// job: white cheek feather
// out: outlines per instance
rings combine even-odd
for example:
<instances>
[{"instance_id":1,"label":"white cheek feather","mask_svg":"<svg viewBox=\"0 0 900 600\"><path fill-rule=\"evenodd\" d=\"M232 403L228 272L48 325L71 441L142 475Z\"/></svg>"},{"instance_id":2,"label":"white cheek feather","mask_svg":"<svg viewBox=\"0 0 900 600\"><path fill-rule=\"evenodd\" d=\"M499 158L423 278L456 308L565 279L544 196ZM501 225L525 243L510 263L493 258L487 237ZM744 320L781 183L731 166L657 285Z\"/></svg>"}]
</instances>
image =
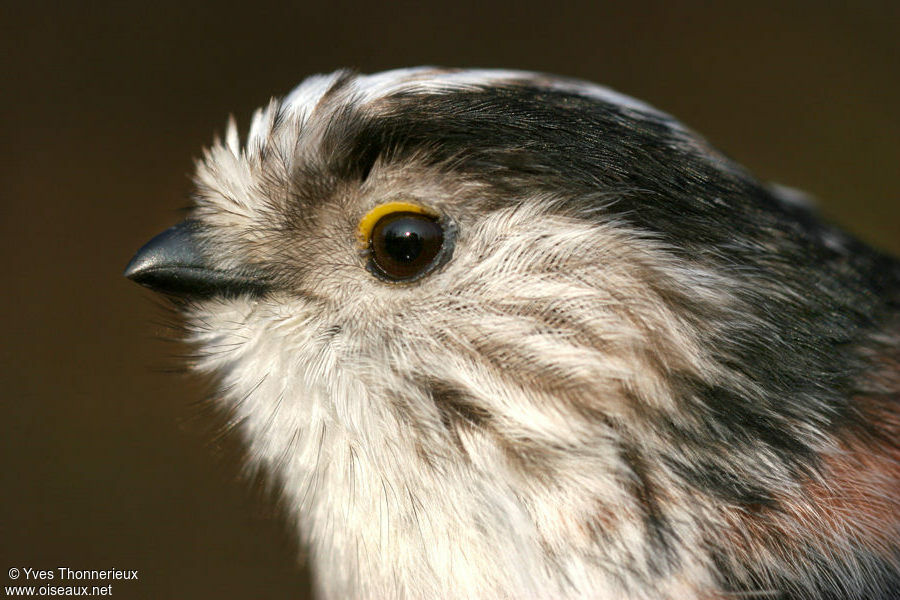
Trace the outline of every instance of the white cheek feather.
<instances>
[{"instance_id":1,"label":"white cheek feather","mask_svg":"<svg viewBox=\"0 0 900 600\"><path fill-rule=\"evenodd\" d=\"M206 351L199 369L219 374L231 408L248 440L250 460L269 468L283 485L289 504L298 515L318 568L327 573L320 586L329 597L458 597L496 596L506 590L551 589L534 545L526 541L533 526L510 492L489 481L451 470L442 481L431 477L416 455L410 439L402 436L403 426L354 378L354 364L339 365L336 357L316 339L317 322L312 315L282 319L252 302L234 301L212 305L195 315L196 331L192 339ZM500 576L495 572L497 551L511 562ZM494 535L473 534L472 524L481 520Z\"/></svg>"},{"instance_id":2,"label":"white cheek feather","mask_svg":"<svg viewBox=\"0 0 900 600\"><path fill-rule=\"evenodd\" d=\"M275 475L309 545L325 598L408 598L642 598L614 573L594 563L635 561L636 568L646 568L638 509L626 491L629 477L612 448L550 397L523 400L522 393L481 361L472 341L507 342L536 355L553 356L554 367L575 383L592 380L594 389L608 387L609 399L596 398L611 414L623 408L614 390L622 381L663 398L667 394L652 372L636 372L632 364L592 351L563 335L549 338L534 335L527 322L476 308L492 305L498 287L516 292L505 295L508 312L556 298L561 310L590 303L592 319L583 325L625 348L641 343L637 332L615 315L619 307L579 284L579 276L598 276L576 267L570 277L529 279L516 266L552 260L561 247L580 253L605 242L612 253L618 246L597 230L573 227L572 221L541 219L541 243L527 246L518 237L534 238L520 224L536 217L526 209L499 214L485 223L476 239L496 241L488 248L462 246L459 264L451 264L431 285L449 300L438 300L424 287L425 300L468 305L471 315L456 324L457 343L470 346L471 356L423 344L422 336L437 340L437 330L453 331L453 327L435 320L433 335L413 317L411 329L382 313L383 326L360 330L345 321L343 334L331 339L326 332L340 317L291 298L208 301L192 317L194 342L204 350L199 370L219 374L228 405L248 441L249 458ZM553 458L556 483L524 477L493 437L477 429L462 431L459 442L472 462L454 459L432 400L408 385L408 378L422 375L448 381L485 401L502 436L566 449L576 441L589 444L590 452L563 451ZM611 536L602 549L585 526L610 507L622 514L605 515ZM698 361L696 343L663 318L657 327L669 327L687 361ZM686 560L681 575L693 569L692 582L707 578L701 562ZM409 416L398 414L391 398L400 392L410 399ZM628 291L628 275L606 272L611 286ZM366 281L390 305L395 291ZM677 594L677 577L660 583L657 589ZM437 457L423 458L421 444L430 445ZM373 313L359 320L378 322ZM454 314L449 304L438 314ZM661 306L647 314L663 314Z\"/></svg>"}]
</instances>

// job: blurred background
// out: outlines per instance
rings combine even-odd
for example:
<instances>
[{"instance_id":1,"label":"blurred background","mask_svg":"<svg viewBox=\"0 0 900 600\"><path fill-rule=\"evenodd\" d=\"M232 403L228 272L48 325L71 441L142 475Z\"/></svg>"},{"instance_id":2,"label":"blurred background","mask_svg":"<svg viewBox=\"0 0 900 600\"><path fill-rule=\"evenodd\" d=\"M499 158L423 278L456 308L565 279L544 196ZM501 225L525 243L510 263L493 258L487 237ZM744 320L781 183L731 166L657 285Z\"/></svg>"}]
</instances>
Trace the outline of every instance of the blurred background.
<instances>
[{"instance_id":1,"label":"blurred background","mask_svg":"<svg viewBox=\"0 0 900 600\"><path fill-rule=\"evenodd\" d=\"M202 382L170 371L187 349L161 339L171 334L163 306L148 292L120 277L132 253L154 234L177 221L190 200L192 161L234 112L244 131L254 108L288 91L307 75L349 65L365 72L419 64L520 68L547 71L604 83L674 114L761 177L804 189L817 196L823 213L879 247L900 254L900 195L897 191L900 126L900 2L824 3L645 3L557 2L351 3L327 1L298 3L78 2L0 3L0 174L3 340L0 357L0 581L9 586L9 568L139 569L140 581L113 584L118 598L303 598L309 593L306 573L276 502L257 479L243 478L236 441L216 439Z\"/></svg>"}]
</instances>

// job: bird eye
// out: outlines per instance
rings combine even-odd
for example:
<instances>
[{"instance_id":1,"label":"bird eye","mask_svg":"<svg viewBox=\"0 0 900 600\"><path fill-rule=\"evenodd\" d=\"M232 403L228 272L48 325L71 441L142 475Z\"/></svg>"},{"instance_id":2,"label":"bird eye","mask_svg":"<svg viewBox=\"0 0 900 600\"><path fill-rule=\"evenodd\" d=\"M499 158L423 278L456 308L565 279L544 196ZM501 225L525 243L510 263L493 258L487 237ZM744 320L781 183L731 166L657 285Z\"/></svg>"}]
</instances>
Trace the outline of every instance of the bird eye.
<instances>
[{"instance_id":1,"label":"bird eye","mask_svg":"<svg viewBox=\"0 0 900 600\"><path fill-rule=\"evenodd\" d=\"M436 219L427 215L407 212L399 212L382 217L373 228L371 238L371 260L381 275L389 279L399 281L412 279L428 271L441 249L443 241L443 231Z\"/></svg>"},{"instance_id":2,"label":"bird eye","mask_svg":"<svg viewBox=\"0 0 900 600\"><path fill-rule=\"evenodd\" d=\"M368 269L379 277L391 281L412 281L430 272L441 262L441 258L450 255L444 227L438 218L415 205L404 203L390 203L376 208L360 222L360 239L365 242L369 257Z\"/></svg>"}]
</instances>

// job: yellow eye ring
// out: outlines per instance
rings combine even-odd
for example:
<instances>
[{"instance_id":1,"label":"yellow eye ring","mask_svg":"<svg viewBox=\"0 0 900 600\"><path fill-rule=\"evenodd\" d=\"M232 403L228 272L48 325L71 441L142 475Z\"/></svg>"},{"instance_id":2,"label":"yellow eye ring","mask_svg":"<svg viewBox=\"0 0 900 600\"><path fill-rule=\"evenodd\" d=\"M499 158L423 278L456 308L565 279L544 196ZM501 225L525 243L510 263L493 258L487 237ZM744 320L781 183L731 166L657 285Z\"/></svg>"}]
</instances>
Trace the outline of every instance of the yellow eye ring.
<instances>
[{"instance_id":1,"label":"yellow eye ring","mask_svg":"<svg viewBox=\"0 0 900 600\"><path fill-rule=\"evenodd\" d=\"M364 249L368 247L372 231L376 224L385 216L397 212L414 213L437 217L434 213L418 205L405 202L389 202L375 207L366 214L361 220L358 226L357 233L357 237L360 247Z\"/></svg>"}]
</instances>

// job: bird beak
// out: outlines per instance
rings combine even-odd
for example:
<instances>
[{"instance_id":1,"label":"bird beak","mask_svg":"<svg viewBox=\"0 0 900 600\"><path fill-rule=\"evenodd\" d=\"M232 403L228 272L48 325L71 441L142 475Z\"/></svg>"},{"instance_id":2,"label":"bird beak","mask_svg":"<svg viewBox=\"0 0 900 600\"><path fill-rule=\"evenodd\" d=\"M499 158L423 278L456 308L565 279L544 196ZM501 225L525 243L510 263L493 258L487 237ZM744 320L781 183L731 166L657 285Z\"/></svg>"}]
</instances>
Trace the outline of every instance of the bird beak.
<instances>
[{"instance_id":1,"label":"bird beak","mask_svg":"<svg viewBox=\"0 0 900 600\"><path fill-rule=\"evenodd\" d=\"M246 273L215 268L203 252L198 239L198 233L202 227L198 222L188 219L154 237L137 252L125 269L124 276L155 291L175 296L188 296L192 297L261 292L264 288L260 278L250 276Z\"/></svg>"}]
</instances>

